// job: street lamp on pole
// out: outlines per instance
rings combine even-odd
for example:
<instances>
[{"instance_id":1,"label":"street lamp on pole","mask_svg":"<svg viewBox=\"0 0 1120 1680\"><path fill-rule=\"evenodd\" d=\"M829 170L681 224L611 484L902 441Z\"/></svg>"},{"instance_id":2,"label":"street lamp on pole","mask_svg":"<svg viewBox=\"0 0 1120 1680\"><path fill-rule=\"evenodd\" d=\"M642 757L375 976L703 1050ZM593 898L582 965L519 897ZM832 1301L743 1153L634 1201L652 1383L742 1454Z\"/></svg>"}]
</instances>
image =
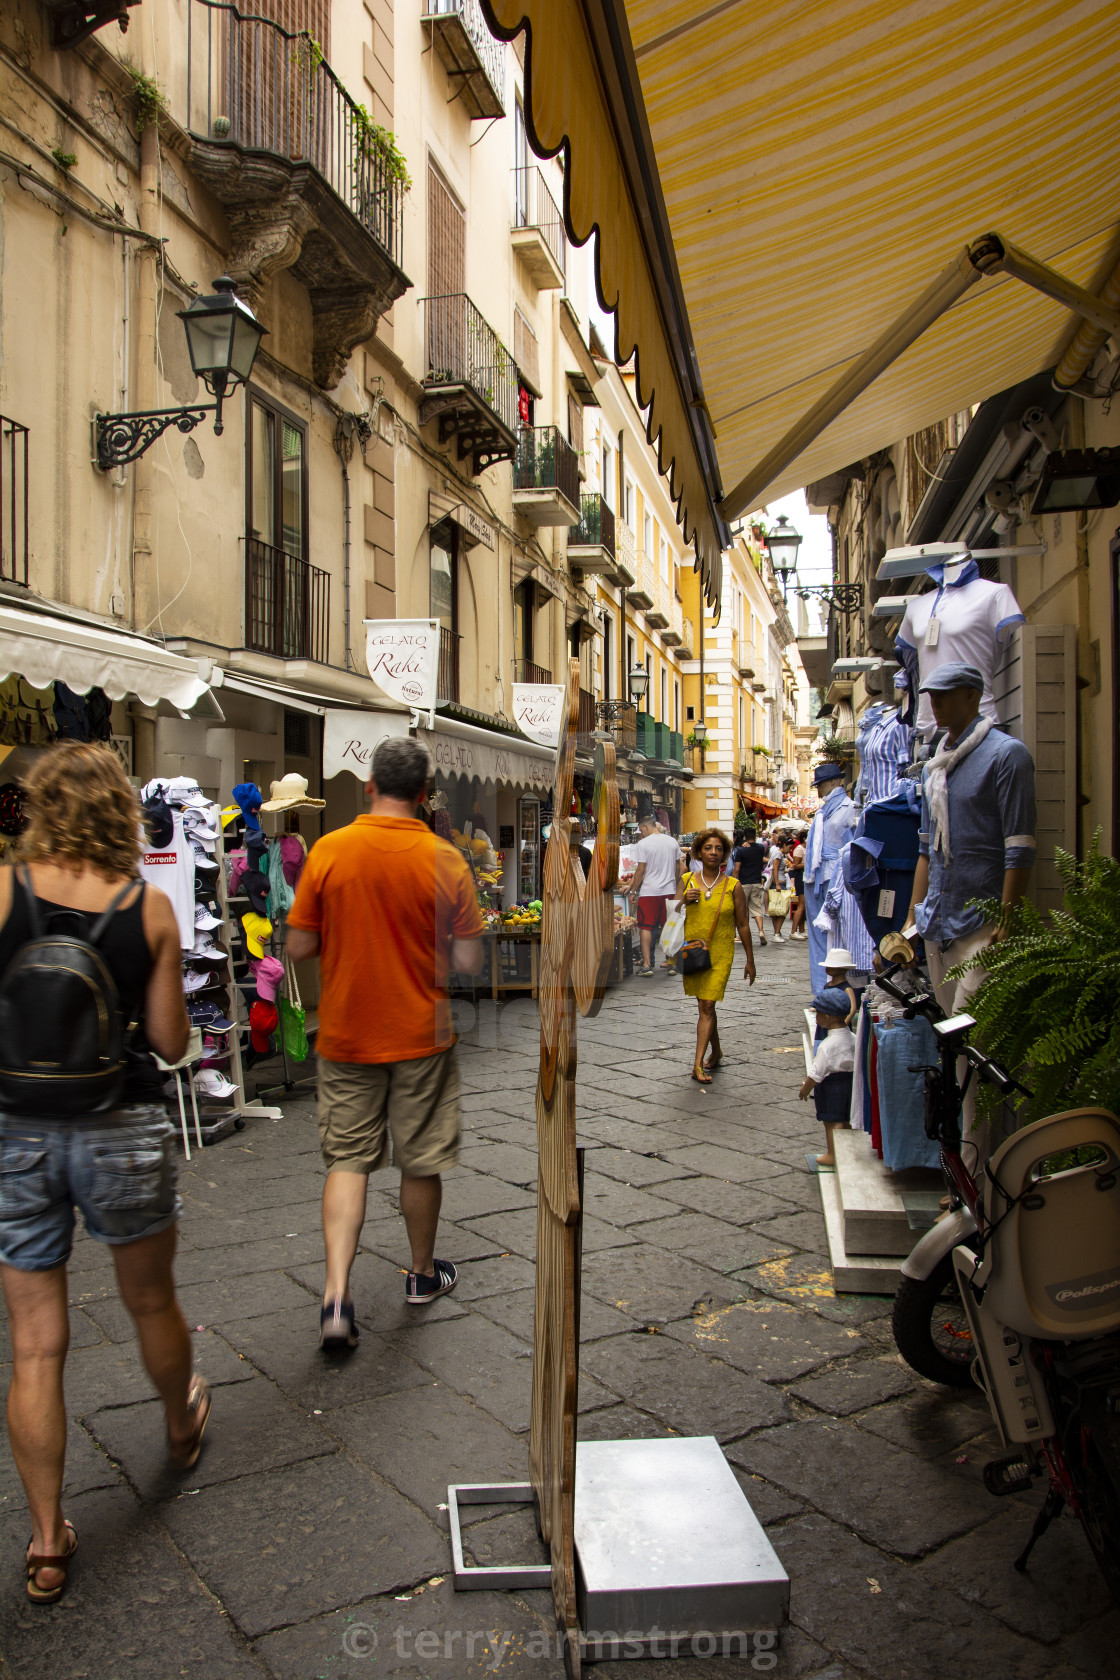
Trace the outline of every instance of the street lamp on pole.
<instances>
[{"instance_id":1,"label":"street lamp on pole","mask_svg":"<svg viewBox=\"0 0 1120 1680\"><path fill-rule=\"evenodd\" d=\"M649 673L645 665L637 664L629 671L629 684L631 695L640 711L640 702L646 694L649 682Z\"/></svg>"},{"instance_id":2,"label":"street lamp on pole","mask_svg":"<svg viewBox=\"0 0 1120 1680\"><path fill-rule=\"evenodd\" d=\"M790 576L795 572L802 537L785 514L778 516L777 524L763 539L774 569L780 580L784 598Z\"/></svg>"}]
</instances>

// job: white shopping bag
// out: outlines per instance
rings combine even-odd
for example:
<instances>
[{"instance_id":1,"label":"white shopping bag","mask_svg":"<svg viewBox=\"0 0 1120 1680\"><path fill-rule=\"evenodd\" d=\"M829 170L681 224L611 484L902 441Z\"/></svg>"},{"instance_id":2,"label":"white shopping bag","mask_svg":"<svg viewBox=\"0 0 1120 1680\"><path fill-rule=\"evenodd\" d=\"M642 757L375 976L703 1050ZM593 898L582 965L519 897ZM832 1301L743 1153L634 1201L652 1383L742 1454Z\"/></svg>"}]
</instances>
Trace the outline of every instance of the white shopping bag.
<instances>
[{"instance_id":1,"label":"white shopping bag","mask_svg":"<svg viewBox=\"0 0 1120 1680\"><path fill-rule=\"evenodd\" d=\"M660 940L660 947L664 960L669 961L673 960L682 948L685 938L685 926L686 908L683 903L676 905L671 902Z\"/></svg>"}]
</instances>

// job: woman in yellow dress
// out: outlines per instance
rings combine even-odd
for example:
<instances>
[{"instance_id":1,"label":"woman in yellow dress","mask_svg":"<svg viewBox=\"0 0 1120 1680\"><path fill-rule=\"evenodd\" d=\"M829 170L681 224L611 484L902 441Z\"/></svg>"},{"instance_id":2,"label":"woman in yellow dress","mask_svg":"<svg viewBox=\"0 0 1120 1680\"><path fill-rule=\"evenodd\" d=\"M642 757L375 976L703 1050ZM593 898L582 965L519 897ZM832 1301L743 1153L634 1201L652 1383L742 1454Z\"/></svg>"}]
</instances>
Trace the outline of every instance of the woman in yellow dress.
<instances>
[{"instance_id":1,"label":"woman in yellow dress","mask_svg":"<svg viewBox=\"0 0 1120 1680\"><path fill-rule=\"evenodd\" d=\"M722 1001L733 963L736 930L746 955L744 974L754 985L755 967L746 901L739 881L728 876L726 866L732 845L727 836L716 828L697 834L691 849L692 868L685 879L682 900L686 907L685 942L707 941L712 967L684 976L684 991L698 1001L697 1039L692 1078L705 1085L711 1083L711 1074L723 1060L716 1015L716 1003ZM705 1064L705 1051L711 1052Z\"/></svg>"}]
</instances>

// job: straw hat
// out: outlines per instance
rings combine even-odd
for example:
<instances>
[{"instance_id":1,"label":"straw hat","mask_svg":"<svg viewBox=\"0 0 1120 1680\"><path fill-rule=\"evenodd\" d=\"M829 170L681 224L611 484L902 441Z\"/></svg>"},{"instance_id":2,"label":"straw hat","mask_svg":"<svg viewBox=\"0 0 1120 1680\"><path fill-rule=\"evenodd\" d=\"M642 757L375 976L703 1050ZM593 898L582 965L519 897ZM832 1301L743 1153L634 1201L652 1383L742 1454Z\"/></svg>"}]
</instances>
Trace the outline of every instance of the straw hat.
<instances>
[{"instance_id":1,"label":"straw hat","mask_svg":"<svg viewBox=\"0 0 1120 1680\"><path fill-rule=\"evenodd\" d=\"M326 800L309 797L307 778L295 773L288 773L282 779L270 783L270 799L262 804L260 810L270 812L291 809L299 806L317 808L324 808Z\"/></svg>"}]
</instances>

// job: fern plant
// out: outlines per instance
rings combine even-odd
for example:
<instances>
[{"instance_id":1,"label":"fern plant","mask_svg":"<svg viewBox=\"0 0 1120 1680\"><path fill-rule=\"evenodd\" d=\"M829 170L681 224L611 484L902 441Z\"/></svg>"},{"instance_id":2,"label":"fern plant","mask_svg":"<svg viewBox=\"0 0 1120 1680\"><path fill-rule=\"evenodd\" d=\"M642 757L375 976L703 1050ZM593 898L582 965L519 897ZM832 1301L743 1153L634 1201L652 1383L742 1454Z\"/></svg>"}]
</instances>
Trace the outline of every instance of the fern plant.
<instances>
[{"instance_id":1,"label":"fern plant","mask_svg":"<svg viewBox=\"0 0 1120 1680\"><path fill-rule=\"evenodd\" d=\"M1033 1091L1023 1118L1031 1120L1082 1105L1102 1106L1120 1114L1120 861L1101 854L1099 829L1083 862L1058 848L1055 861L1064 887L1062 908L1044 915L1028 902L1010 911L995 900L981 905L986 920L1005 924L1006 936L951 972L950 978L960 978L971 969L984 968L988 979L967 1006L977 1023L974 1039L988 1053L1005 1063ZM980 1086L978 1102L989 1110L999 1100L990 1086Z\"/></svg>"}]
</instances>

